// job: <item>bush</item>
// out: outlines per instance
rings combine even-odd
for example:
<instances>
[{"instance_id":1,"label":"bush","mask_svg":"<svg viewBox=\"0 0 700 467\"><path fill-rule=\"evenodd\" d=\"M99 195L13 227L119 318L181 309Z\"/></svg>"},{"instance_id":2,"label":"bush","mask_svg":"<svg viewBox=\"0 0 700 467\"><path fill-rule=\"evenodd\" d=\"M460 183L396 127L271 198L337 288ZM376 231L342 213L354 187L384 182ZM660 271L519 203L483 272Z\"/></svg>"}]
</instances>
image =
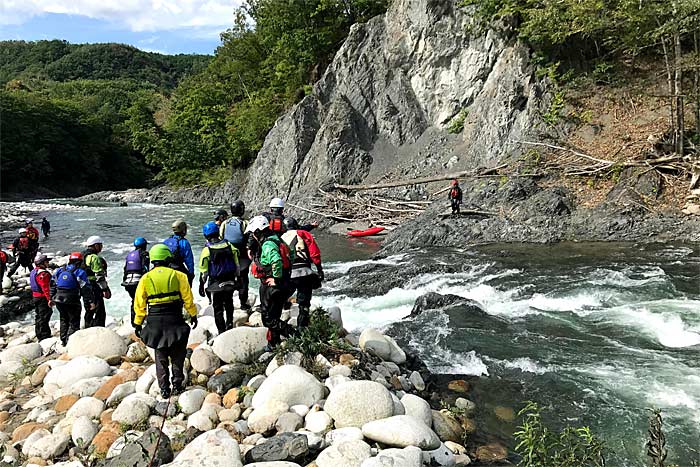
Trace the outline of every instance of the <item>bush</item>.
<instances>
[{"instance_id":1,"label":"bush","mask_svg":"<svg viewBox=\"0 0 700 467\"><path fill-rule=\"evenodd\" d=\"M317 355L332 350L350 350L351 348L341 336L342 329L331 319L324 309L320 308L316 308L310 312L310 324L301 330L298 334L287 339L277 349L278 356L293 352L299 352L304 356L306 361L304 366L311 365Z\"/></svg>"},{"instance_id":2,"label":"bush","mask_svg":"<svg viewBox=\"0 0 700 467\"><path fill-rule=\"evenodd\" d=\"M522 467L605 467L604 453L605 449L604 442L594 435L588 427L572 427L568 426L560 432L556 432L544 425L541 419L541 410L538 404L530 401L519 413L519 417L524 417L523 423L514 434L517 443L515 450L522 458L518 465Z\"/></svg>"}]
</instances>

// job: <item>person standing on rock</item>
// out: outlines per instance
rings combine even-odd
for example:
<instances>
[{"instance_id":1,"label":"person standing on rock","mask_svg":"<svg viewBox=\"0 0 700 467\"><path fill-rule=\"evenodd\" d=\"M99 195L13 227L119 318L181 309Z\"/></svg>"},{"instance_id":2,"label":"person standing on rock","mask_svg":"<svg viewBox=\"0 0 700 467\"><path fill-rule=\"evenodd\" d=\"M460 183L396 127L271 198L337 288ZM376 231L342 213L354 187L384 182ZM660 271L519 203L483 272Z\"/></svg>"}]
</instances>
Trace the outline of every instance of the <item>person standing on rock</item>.
<instances>
[{"instance_id":1,"label":"person standing on rock","mask_svg":"<svg viewBox=\"0 0 700 467\"><path fill-rule=\"evenodd\" d=\"M39 248L39 232L33 225L33 219L29 218L25 220L26 235L29 240L30 249L29 256L33 262Z\"/></svg>"},{"instance_id":2,"label":"person standing on rock","mask_svg":"<svg viewBox=\"0 0 700 467\"><path fill-rule=\"evenodd\" d=\"M0 248L0 291L2 287L2 284L6 270L7 267L8 257L7 253Z\"/></svg>"},{"instance_id":3,"label":"person standing on rock","mask_svg":"<svg viewBox=\"0 0 700 467\"><path fill-rule=\"evenodd\" d=\"M13 265L8 272L8 277L11 277L17 270L20 266L28 269L32 269L31 245L25 229L24 227L18 231L19 235L13 242L13 246L15 261Z\"/></svg>"},{"instance_id":4,"label":"person standing on rock","mask_svg":"<svg viewBox=\"0 0 700 467\"><path fill-rule=\"evenodd\" d=\"M49 324L53 310L54 303L51 297L50 285L51 279L51 275L48 270L49 262L49 258L43 254L39 254L35 259L35 268L31 271L30 278L30 286L32 293L32 300L35 312L35 333L38 341L51 337L51 330Z\"/></svg>"},{"instance_id":5,"label":"person standing on rock","mask_svg":"<svg viewBox=\"0 0 700 467\"><path fill-rule=\"evenodd\" d=\"M172 257L171 261L173 262L172 267L177 270L184 273L188 278L190 288L195 277L194 268L194 258L190 243L186 238L188 227L186 222L180 219L175 221L172 225L173 235L162 242L168 247L171 252Z\"/></svg>"},{"instance_id":6,"label":"person standing on rock","mask_svg":"<svg viewBox=\"0 0 700 467\"><path fill-rule=\"evenodd\" d=\"M99 255L103 249L103 240L98 236L91 236L86 241L87 249L82 253L84 260L82 268L85 270L92 288L94 301L95 305L94 309L86 309L85 314L85 327L105 326L106 316L105 299L111 299L111 291L107 282L107 265L106 260Z\"/></svg>"},{"instance_id":7,"label":"person standing on rock","mask_svg":"<svg viewBox=\"0 0 700 467\"><path fill-rule=\"evenodd\" d=\"M146 239L142 237L136 237L133 243L134 249L126 255L122 284L132 300L131 305L131 324L134 325L134 313L133 309L135 292L141 277L148 272L150 261L147 249L148 244Z\"/></svg>"},{"instance_id":8,"label":"person standing on rock","mask_svg":"<svg viewBox=\"0 0 700 467\"><path fill-rule=\"evenodd\" d=\"M214 222L209 222L203 226L202 232L207 242L200 255L199 295L205 297L205 283L209 282L206 290L211 296L217 330L221 334L227 330L233 328L233 314L234 310L233 293L240 287L239 274L239 251L228 241L220 237L219 226Z\"/></svg>"},{"instance_id":9,"label":"person standing on rock","mask_svg":"<svg viewBox=\"0 0 700 467\"><path fill-rule=\"evenodd\" d=\"M460 187L457 178L451 182L451 188L448 193L448 198L450 202L453 215L460 213L460 207L462 203L463 197L462 191Z\"/></svg>"},{"instance_id":10,"label":"person standing on rock","mask_svg":"<svg viewBox=\"0 0 700 467\"><path fill-rule=\"evenodd\" d=\"M251 307L248 302L249 288L249 269L251 261L247 251L247 246L249 242L249 235L246 233L247 223L243 218L245 211L245 203L241 200L236 200L230 207L232 216L223 222L220 227L220 235L237 249L239 253L239 274L240 278L239 299L242 309L246 311L250 311Z\"/></svg>"},{"instance_id":11,"label":"person standing on rock","mask_svg":"<svg viewBox=\"0 0 700 467\"><path fill-rule=\"evenodd\" d=\"M162 397L167 398L174 394L180 394L185 388L184 362L186 357L187 345L190 329L184 320L182 311L183 306L190 317L190 323L193 330L197 325L197 312L188 278L185 274L172 268L172 253L165 244L155 244L150 251L150 258L153 264L153 269L146 273L139 282L134 299L135 331L145 344L155 350L156 373ZM172 365L172 387L170 377L170 369ZM144 319L147 323L143 327Z\"/></svg>"},{"instance_id":12,"label":"person standing on rock","mask_svg":"<svg viewBox=\"0 0 700 467\"><path fill-rule=\"evenodd\" d=\"M269 204L270 211L262 214L262 215L266 217L270 223L270 228L274 233L282 234L286 229L284 222L285 217L284 212L285 202L280 198L273 198ZM320 225L316 222L310 223L299 226L299 230L311 231Z\"/></svg>"},{"instance_id":13,"label":"person standing on rock","mask_svg":"<svg viewBox=\"0 0 700 467\"><path fill-rule=\"evenodd\" d=\"M51 226L49 221L48 221L46 217L42 218L41 228L44 238L45 239L49 237L50 233Z\"/></svg>"},{"instance_id":14,"label":"person standing on rock","mask_svg":"<svg viewBox=\"0 0 700 467\"><path fill-rule=\"evenodd\" d=\"M95 310L94 293L86 272L80 267L83 261L83 255L79 252L72 252L69 257L69 263L55 271L51 285L51 296L59 312L60 322L60 338L62 345L66 347L69 337L80 328L81 308L81 296L86 310Z\"/></svg>"},{"instance_id":15,"label":"person standing on rock","mask_svg":"<svg viewBox=\"0 0 700 467\"><path fill-rule=\"evenodd\" d=\"M261 304L262 323L268 328L266 350L270 351L281 342L281 335L288 336L295 332L294 328L280 319L283 307L289 296L289 279L294 258L290 249L270 228L270 223L265 216L257 216L250 220L246 230L257 245L256 252L252 265L253 276L261 280L259 292Z\"/></svg>"},{"instance_id":16,"label":"person standing on rock","mask_svg":"<svg viewBox=\"0 0 700 467\"><path fill-rule=\"evenodd\" d=\"M299 309L299 314L297 322L297 328L305 327L309 325L311 301L313 290L321 287L321 283L324 279L320 250L313 236L310 232L298 229L298 222L293 217L285 217L286 232L281 239L288 245L295 245L295 259L292 265L290 282L291 286L290 295L296 290ZM311 264L315 265L317 272L312 271Z\"/></svg>"}]
</instances>

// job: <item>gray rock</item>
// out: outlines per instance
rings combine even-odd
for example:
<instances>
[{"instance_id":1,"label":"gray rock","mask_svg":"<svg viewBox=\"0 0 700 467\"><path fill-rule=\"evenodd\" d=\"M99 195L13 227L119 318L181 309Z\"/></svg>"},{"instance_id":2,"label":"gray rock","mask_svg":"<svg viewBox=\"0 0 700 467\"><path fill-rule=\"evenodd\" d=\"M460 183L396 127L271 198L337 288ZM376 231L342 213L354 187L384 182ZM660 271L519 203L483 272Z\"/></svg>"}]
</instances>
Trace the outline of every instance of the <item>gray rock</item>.
<instances>
[{"instance_id":1,"label":"gray rock","mask_svg":"<svg viewBox=\"0 0 700 467\"><path fill-rule=\"evenodd\" d=\"M165 433L161 433L158 428L150 428L135 440L128 443L122 448L118 455L107 459L98 465L101 467L120 467L124 466L135 467L159 467L172 461L174 456L170 439Z\"/></svg>"},{"instance_id":2,"label":"gray rock","mask_svg":"<svg viewBox=\"0 0 700 467\"><path fill-rule=\"evenodd\" d=\"M275 424L275 426L277 433L292 432L296 431L304 425L304 419L296 413L289 412L283 414L279 416Z\"/></svg>"},{"instance_id":3,"label":"gray rock","mask_svg":"<svg viewBox=\"0 0 700 467\"><path fill-rule=\"evenodd\" d=\"M457 443L461 442L464 430L459 422L451 416L445 413L438 411L432 410L432 425L435 432L442 441L451 441Z\"/></svg>"},{"instance_id":4,"label":"gray rock","mask_svg":"<svg viewBox=\"0 0 700 467\"><path fill-rule=\"evenodd\" d=\"M178 411L176 403L170 402L170 404L168 400L161 400L156 403L154 409L155 413L162 417L169 418L174 417Z\"/></svg>"},{"instance_id":5,"label":"gray rock","mask_svg":"<svg viewBox=\"0 0 700 467\"><path fill-rule=\"evenodd\" d=\"M389 417L393 414L394 404L391 395L387 389L378 383L369 381L350 381L335 388L330 394L323 409L334 419L336 428L341 428L350 426L361 427L367 422Z\"/></svg>"},{"instance_id":6,"label":"gray rock","mask_svg":"<svg viewBox=\"0 0 700 467\"><path fill-rule=\"evenodd\" d=\"M210 377L207 383L207 389L212 392L215 392L220 395L225 395L230 389L240 385L243 381L245 374L242 366L237 365L227 368L227 370L217 375Z\"/></svg>"},{"instance_id":7,"label":"gray rock","mask_svg":"<svg viewBox=\"0 0 700 467\"><path fill-rule=\"evenodd\" d=\"M303 459L309 451L308 442L307 438L302 435L291 433L282 433L267 440L263 443L256 446L247 452L245 456L246 463L268 461L283 461L288 460L293 461Z\"/></svg>"},{"instance_id":8,"label":"gray rock","mask_svg":"<svg viewBox=\"0 0 700 467\"><path fill-rule=\"evenodd\" d=\"M220 366L220 359L211 349L203 345L201 345L195 348L190 359L191 364L193 369L200 373L210 376L214 374L215 370Z\"/></svg>"},{"instance_id":9,"label":"gray rock","mask_svg":"<svg viewBox=\"0 0 700 467\"><path fill-rule=\"evenodd\" d=\"M436 434L427 426L415 418L407 415L401 415L373 421L367 423L362 426L362 432L365 438L391 446L400 447L415 446L425 450L435 449L440 446L440 440Z\"/></svg>"},{"instance_id":10,"label":"gray rock","mask_svg":"<svg viewBox=\"0 0 700 467\"><path fill-rule=\"evenodd\" d=\"M370 457L370 446L362 440L346 440L333 445L322 451L316 460L317 467L360 467L364 461Z\"/></svg>"},{"instance_id":11,"label":"gray rock","mask_svg":"<svg viewBox=\"0 0 700 467\"><path fill-rule=\"evenodd\" d=\"M427 426L432 426L432 412L430 406L426 401L419 397L411 394L406 394L400 399L405 409L405 414L413 417L419 420Z\"/></svg>"},{"instance_id":12,"label":"gray rock","mask_svg":"<svg viewBox=\"0 0 700 467\"><path fill-rule=\"evenodd\" d=\"M430 460L431 465L446 467L451 467L455 466L456 462L455 457L451 450L447 448L443 443L438 448L433 450L429 450L428 453Z\"/></svg>"},{"instance_id":13,"label":"gray rock","mask_svg":"<svg viewBox=\"0 0 700 467\"><path fill-rule=\"evenodd\" d=\"M421 392L425 390L426 387L423 379L419 372L415 371L413 371L410 376L409 379L411 383L415 388L416 390Z\"/></svg>"}]
</instances>

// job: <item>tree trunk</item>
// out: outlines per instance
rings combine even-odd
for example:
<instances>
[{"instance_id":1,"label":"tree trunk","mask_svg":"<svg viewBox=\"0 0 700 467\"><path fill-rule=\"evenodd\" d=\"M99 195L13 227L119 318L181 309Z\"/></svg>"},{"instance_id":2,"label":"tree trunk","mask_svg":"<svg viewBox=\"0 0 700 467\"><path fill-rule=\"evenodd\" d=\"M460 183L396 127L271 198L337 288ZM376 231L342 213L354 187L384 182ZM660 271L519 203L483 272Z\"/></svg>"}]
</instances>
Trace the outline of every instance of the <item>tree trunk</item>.
<instances>
[{"instance_id":1,"label":"tree trunk","mask_svg":"<svg viewBox=\"0 0 700 467\"><path fill-rule=\"evenodd\" d=\"M676 153L681 156L684 154L684 107L682 91L682 55L681 34L677 31L674 35L675 72L674 81L676 120Z\"/></svg>"},{"instance_id":2,"label":"tree trunk","mask_svg":"<svg viewBox=\"0 0 700 467\"><path fill-rule=\"evenodd\" d=\"M700 136L700 39L698 35L698 31L694 31L693 33L695 57L694 82L694 93L695 99L694 103L695 107L695 130L697 135Z\"/></svg>"},{"instance_id":3,"label":"tree trunk","mask_svg":"<svg viewBox=\"0 0 700 467\"><path fill-rule=\"evenodd\" d=\"M669 111L670 121L669 119L671 133L673 140L672 142L675 149L677 145L676 136L676 122L674 106L675 102L675 93L672 68L671 59L669 55L669 51L665 40L662 36L660 40L662 48L667 77L667 84L670 102L669 100ZM661 27L660 22L658 27Z\"/></svg>"}]
</instances>

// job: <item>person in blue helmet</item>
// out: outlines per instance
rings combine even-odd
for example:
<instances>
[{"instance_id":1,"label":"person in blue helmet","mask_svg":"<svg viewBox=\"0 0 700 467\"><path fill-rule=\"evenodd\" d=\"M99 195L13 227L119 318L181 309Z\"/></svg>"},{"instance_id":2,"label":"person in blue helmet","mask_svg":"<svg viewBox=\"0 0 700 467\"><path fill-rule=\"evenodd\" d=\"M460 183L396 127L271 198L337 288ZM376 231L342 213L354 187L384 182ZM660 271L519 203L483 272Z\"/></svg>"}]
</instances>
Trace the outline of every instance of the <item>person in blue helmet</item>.
<instances>
[{"instance_id":1,"label":"person in blue helmet","mask_svg":"<svg viewBox=\"0 0 700 467\"><path fill-rule=\"evenodd\" d=\"M220 227L214 222L209 222L203 226L202 232L207 242L200 255L199 295L203 297L209 292L212 302L217 329L220 334L233 327L233 313L234 309L233 294L240 286L239 251L234 245L220 236Z\"/></svg>"},{"instance_id":2,"label":"person in blue helmet","mask_svg":"<svg viewBox=\"0 0 700 467\"><path fill-rule=\"evenodd\" d=\"M147 240L142 237L136 237L133 243L134 249L125 257L125 264L124 268L122 285L130 296L132 300L131 307L131 319L132 327L134 324L134 297L139 282L142 276L149 271L150 261L149 254L147 250L148 244Z\"/></svg>"},{"instance_id":3,"label":"person in blue helmet","mask_svg":"<svg viewBox=\"0 0 700 467\"><path fill-rule=\"evenodd\" d=\"M94 293L86 272L81 267L84 258L80 252L71 252L67 266L61 267L54 272L50 287L51 296L59 312L60 324L60 338L62 345L66 346L69 338L72 334L80 329L81 309L81 296L86 310L93 310L97 307L94 302Z\"/></svg>"},{"instance_id":4,"label":"person in blue helmet","mask_svg":"<svg viewBox=\"0 0 700 467\"><path fill-rule=\"evenodd\" d=\"M190 287L195 276L194 263L194 258L190 243L186 238L188 228L187 224L184 220L180 219L172 223L173 235L165 239L163 242L168 248L172 254L170 267L187 275Z\"/></svg>"}]
</instances>

